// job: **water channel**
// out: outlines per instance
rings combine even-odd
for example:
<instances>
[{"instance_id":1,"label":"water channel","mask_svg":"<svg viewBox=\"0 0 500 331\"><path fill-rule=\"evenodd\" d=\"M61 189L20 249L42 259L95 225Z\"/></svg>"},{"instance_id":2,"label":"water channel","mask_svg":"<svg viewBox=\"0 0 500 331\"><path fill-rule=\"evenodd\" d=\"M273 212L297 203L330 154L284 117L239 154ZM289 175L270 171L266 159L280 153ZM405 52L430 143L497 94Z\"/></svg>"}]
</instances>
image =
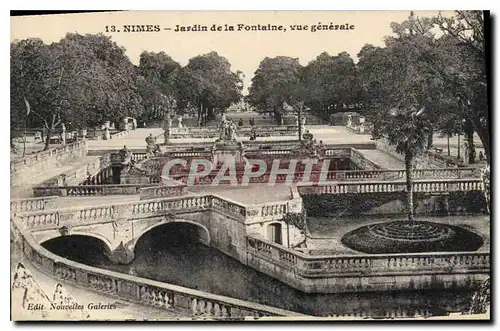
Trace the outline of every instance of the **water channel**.
<instances>
[{"instance_id":1,"label":"water channel","mask_svg":"<svg viewBox=\"0 0 500 331\"><path fill-rule=\"evenodd\" d=\"M136 246L136 258L130 265L113 265L103 253L103 243L96 238L77 236L59 237L46 242L43 246L58 255L93 266L213 293L317 316L342 315L363 313L372 316L385 316L404 313L410 315L426 311L434 315L441 315L447 312L455 312L466 311L469 307L473 291L419 292L317 294L305 294L290 287L281 282L250 268L214 249L193 241L195 234L194 224L174 223L158 227L142 236Z\"/></svg>"}]
</instances>

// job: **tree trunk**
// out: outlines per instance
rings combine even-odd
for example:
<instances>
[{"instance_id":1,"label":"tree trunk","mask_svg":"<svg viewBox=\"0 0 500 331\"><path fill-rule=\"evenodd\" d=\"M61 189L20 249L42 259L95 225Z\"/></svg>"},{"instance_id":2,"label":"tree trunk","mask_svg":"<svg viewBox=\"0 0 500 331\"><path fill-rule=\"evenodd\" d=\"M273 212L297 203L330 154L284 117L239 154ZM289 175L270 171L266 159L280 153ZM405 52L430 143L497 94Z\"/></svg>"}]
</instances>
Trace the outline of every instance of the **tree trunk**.
<instances>
[{"instance_id":1,"label":"tree trunk","mask_svg":"<svg viewBox=\"0 0 500 331\"><path fill-rule=\"evenodd\" d=\"M469 158L468 163L470 164L474 164L475 162L475 150L473 138L474 134L474 128L471 122L467 121L465 125L464 124L464 128L465 134L464 132L465 137L463 138L467 139L468 151Z\"/></svg>"},{"instance_id":2,"label":"tree trunk","mask_svg":"<svg viewBox=\"0 0 500 331\"><path fill-rule=\"evenodd\" d=\"M45 151L49 149L50 147L50 140L52 135L53 129L54 128L50 127L47 130L45 140L45 145L43 151Z\"/></svg>"},{"instance_id":3,"label":"tree trunk","mask_svg":"<svg viewBox=\"0 0 500 331\"><path fill-rule=\"evenodd\" d=\"M202 124L201 123L202 119L201 119L203 108L203 103L200 103L200 106L198 110L198 123Z\"/></svg>"},{"instance_id":4,"label":"tree trunk","mask_svg":"<svg viewBox=\"0 0 500 331\"><path fill-rule=\"evenodd\" d=\"M448 134L447 139L447 155L449 156L451 155L450 148L450 137Z\"/></svg>"},{"instance_id":5,"label":"tree trunk","mask_svg":"<svg viewBox=\"0 0 500 331\"><path fill-rule=\"evenodd\" d=\"M299 107L298 112L298 129L299 141L302 141L302 135L303 135L301 122L302 118L302 111Z\"/></svg>"},{"instance_id":6,"label":"tree trunk","mask_svg":"<svg viewBox=\"0 0 500 331\"><path fill-rule=\"evenodd\" d=\"M411 222L415 222L414 217L413 194L413 155L407 151L405 154L406 181L407 195L407 205L408 221Z\"/></svg>"},{"instance_id":7,"label":"tree trunk","mask_svg":"<svg viewBox=\"0 0 500 331\"><path fill-rule=\"evenodd\" d=\"M434 129L433 131L432 127L428 135L427 146L427 148L428 150L432 148L433 144L433 137L434 131L433 133Z\"/></svg>"},{"instance_id":8,"label":"tree trunk","mask_svg":"<svg viewBox=\"0 0 500 331\"><path fill-rule=\"evenodd\" d=\"M490 133L488 132L484 132L488 130L479 130L481 131L477 131L483 145L483 147L485 151L485 155L487 163L490 164L491 156L490 137Z\"/></svg>"}]
</instances>

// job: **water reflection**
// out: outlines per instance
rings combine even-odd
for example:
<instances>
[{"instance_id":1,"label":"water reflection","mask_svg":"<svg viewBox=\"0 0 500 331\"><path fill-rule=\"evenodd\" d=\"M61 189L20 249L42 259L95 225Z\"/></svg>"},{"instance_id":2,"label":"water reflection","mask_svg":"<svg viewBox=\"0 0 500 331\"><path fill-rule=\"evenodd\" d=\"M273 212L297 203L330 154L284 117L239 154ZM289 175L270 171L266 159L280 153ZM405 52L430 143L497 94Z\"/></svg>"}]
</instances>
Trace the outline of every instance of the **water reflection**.
<instances>
[{"instance_id":1,"label":"water reflection","mask_svg":"<svg viewBox=\"0 0 500 331\"><path fill-rule=\"evenodd\" d=\"M207 247L193 240L197 233L193 225L185 224L183 226L167 225L156 228L142 237L136 245L136 259L129 265L114 265L104 256L102 244L99 240L87 237L70 236L49 241L43 245L56 254L90 265L115 271L139 276L199 290L255 302L312 315L322 316L347 314L385 316L396 313L400 316L402 312L410 315L427 310L439 315L446 311L465 311L468 307L472 293L468 291L460 292L417 292L322 294L304 294L270 277L253 270L212 248Z\"/></svg>"}]
</instances>

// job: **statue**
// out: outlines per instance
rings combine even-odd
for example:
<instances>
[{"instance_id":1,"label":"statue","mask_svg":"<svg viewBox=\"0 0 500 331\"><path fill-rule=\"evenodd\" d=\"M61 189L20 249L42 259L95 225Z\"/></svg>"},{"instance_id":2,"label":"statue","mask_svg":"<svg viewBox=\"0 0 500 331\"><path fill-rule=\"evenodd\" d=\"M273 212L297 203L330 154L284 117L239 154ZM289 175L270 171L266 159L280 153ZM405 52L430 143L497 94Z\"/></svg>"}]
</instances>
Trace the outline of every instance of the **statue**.
<instances>
[{"instance_id":1,"label":"statue","mask_svg":"<svg viewBox=\"0 0 500 331\"><path fill-rule=\"evenodd\" d=\"M184 117L180 116L178 118L178 128L183 128L183 124L182 123L183 118Z\"/></svg>"},{"instance_id":2,"label":"statue","mask_svg":"<svg viewBox=\"0 0 500 331\"><path fill-rule=\"evenodd\" d=\"M469 163L469 154L470 150L469 149L469 145L467 141L467 140L463 139L465 140L463 146L463 163L464 165L468 165Z\"/></svg>"},{"instance_id":3,"label":"statue","mask_svg":"<svg viewBox=\"0 0 500 331\"><path fill-rule=\"evenodd\" d=\"M229 124L228 132L229 140L231 141L235 141L236 139L236 132L237 128L235 123L232 121L230 121Z\"/></svg>"},{"instance_id":4,"label":"statue","mask_svg":"<svg viewBox=\"0 0 500 331\"><path fill-rule=\"evenodd\" d=\"M120 158L120 163L125 166L128 167L132 165L132 156L133 154L131 150L130 150L125 146L120 150L118 154Z\"/></svg>"},{"instance_id":5,"label":"statue","mask_svg":"<svg viewBox=\"0 0 500 331\"><path fill-rule=\"evenodd\" d=\"M164 123L164 139L165 143L167 143L169 142L170 134L170 129L172 126L172 120L168 111L165 116Z\"/></svg>"},{"instance_id":6,"label":"statue","mask_svg":"<svg viewBox=\"0 0 500 331\"><path fill-rule=\"evenodd\" d=\"M62 123L61 126L62 130L61 137L61 144L64 145L66 144L66 128L64 123Z\"/></svg>"},{"instance_id":7,"label":"statue","mask_svg":"<svg viewBox=\"0 0 500 331\"><path fill-rule=\"evenodd\" d=\"M219 128L219 137L218 141L228 142L232 142L236 141L236 133L237 127L235 123L231 120L227 120L225 116L226 115L222 115L221 122Z\"/></svg>"},{"instance_id":8,"label":"statue","mask_svg":"<svg viewBox=\"0 0 500 331\"><path fill-rule=\"evenodd\" d=\"M303 134L303 139L307 141L312 141L313 139L313 134L310 133L309 130L305 130L307 131Z\"/></svg>"},{"instance_id":9,"label":"statue","mask_svg":"<svg viewBox=\"0 0 500 331\"><path fill-rule=\"evenodd\" d=\"M365 130L365 118L363 117L359 117L359 133L364 134Z\"/></svg>"},{"instance_id":10,"label":"statue","mask_svg":"<svg viewBox=\"0 0 500 331\"><path fill-rule=\"evenodd\" d=\"M148 158L154 156L156 151L160 148L159 147L156 143L156 138L154 138L151 132L150 134L145 140L147 145L146 148L146 153Z\"/></svg>"},{"instance_id":11,"label":"statue","mask_svg":"<svg viewBox=\"0 0 500 331\"><path fill-rule=\"evenodd\" d=\"M250 132L250 140L256 140L257 135L256 130L254 126L252 126Z\"/></svg>"}]
</instances>

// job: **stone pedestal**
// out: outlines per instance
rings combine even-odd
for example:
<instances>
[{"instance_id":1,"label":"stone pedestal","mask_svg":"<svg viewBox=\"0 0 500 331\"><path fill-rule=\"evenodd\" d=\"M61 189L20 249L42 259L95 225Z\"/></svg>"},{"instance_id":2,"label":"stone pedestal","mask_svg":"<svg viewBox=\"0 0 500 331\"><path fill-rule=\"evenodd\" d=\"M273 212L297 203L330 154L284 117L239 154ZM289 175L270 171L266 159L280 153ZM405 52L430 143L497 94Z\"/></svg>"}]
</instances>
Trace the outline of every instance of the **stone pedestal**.
<instances>
[{"instance_id":1,"label":"stone pedestal","mask_svg":"<svg viewBox=\"0 0 500 331\"><path fill-rule=\"evenodd\" d=\"M87 129L81 129L80 133L83 140L85 140L87 135Z\"/></svg>"}]
</instances>

